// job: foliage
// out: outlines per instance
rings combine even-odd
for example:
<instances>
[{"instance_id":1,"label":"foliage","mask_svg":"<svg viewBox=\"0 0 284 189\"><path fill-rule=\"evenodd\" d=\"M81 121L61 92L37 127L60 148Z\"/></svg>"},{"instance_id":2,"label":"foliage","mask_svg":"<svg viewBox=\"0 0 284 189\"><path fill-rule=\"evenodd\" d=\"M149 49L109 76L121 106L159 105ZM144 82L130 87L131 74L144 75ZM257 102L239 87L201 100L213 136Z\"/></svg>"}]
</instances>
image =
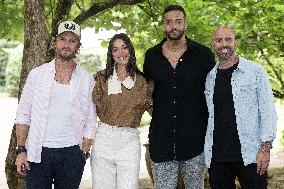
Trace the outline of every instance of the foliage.
<instances>
[{"instance_id":1,"label":"foliage","mask_svg":"<svg viewBox=\"0 0 284 189\"><path fill-rule=\"evenodd\" d=\"M6 52L1 49L0 50L0 87L6 86L5 85L6 80L5 78L6 68L8 61L8 56Z\"/></svg>"},{"instance_id":2,"label":"foliage","mask_svg":"<svg viewBox=\"0 0 284 189\"><path fill-rule=\"evenodd\" d=\"M0 29L1 27L0 34L0 38L4 38L9 39L23 41L23 26L24 22L23 15L23 9L24 1L20 0L2 0L2 2L0 2Z\"/></svg>"},{"instance_id":3,"label":"foliage","mask_svg":"<svg viewBox=\"0 0 284 189\"><path fill-rule=\"evenodd\" d=\"M282 135L282 136L280 140L280 142L284 147L284 130L281 131Z\"/></svg>"},{"instance_id":4,"label":"foliage","mask_svg":"<svg viewBox=\"0 0 284 189\"><path fill-rule=\"evenodd\" d=\"M101 59L99 55L87 54L82 54L81 56L81 53L78 57L78 59L80 63L80 65L84 68L90 73L93 75L102 69L102 63Z\"/></svg>"},{"instance_id":5,"label":"foliage","mask_svg":"<svg viewBox=\"0 0 284 189\"><path fill-rule=\"evenodd\" d=\"M234 27L237 33L238 39L238 50L239 54L264 65L270 75L270 79L276 96L284 98L284 67L283 63L284 59L284 4L277 0L270 1L266 0L262 1L251 0L233 1L235 2L220 0L211 1L180 1L180 4L185 8L187 15L188 28L186 34L192 38L204 44L210 46L210 40L212 31L219 25L228 25ZM178 1L156 1L154 2L148 1L133 8L123 8L123 13L120 8L112 9L113 15L113 22L119 22L122 28L126 29L126 32L130 34L134 40L138 52L145 52L145 50L159 41L163 37L161 25L161 19L162 12L161 5L165 5L168 3L173 3ZM102 21L108 18L108 13L104 13ZM144 61L138 60L139 64ZM136 9L140 8L140 11Z\"/></svg>"},{"instance_id":6,"label":"foliage","mask_svg":"<svg viewBox=\"0 0 284 189\"><path fill-rule=\"evenodd\" d=\"M140 126L143 126L150 125L151 117L148 112L145 112L142 116L140 123Z\"/></svg>"},{"instance_id":7,"label":"foliage","mask_svg":"<svg viewBox=\"0 0 284 189\"><path fill-rule=\"evenodd\" d=\"M170 4L180 4L186 9L188 26L186 33L188 36L206 45L210 46L211 34L217 25L228 25L234 27L238 35L238 50L239 54L264 65L270 76L270 79L276 96L284 98L284 67L283 63L284 59L284 6L282 0L238 0L234 1L218 0L197 0L193 1L187 0L157 0L153 1L149 0L145 1L136 5L122 5L122 3L98 13L95 18L86 18L82 22L83 27L87 26L92 27L118 30L122 29L131 37L137 52L138 62L138 68L142 68L144 52L150 47L159 42L164 36L162 28L162 15L164 7ZM7 1L0 2L0 9L3 16L0 23L8 23L3 29L2 35L11 39L12 34L22 36L19 31L23 31L22 12L22 8L23 4L21 0ZM104 4L97 1L89 0L76 0L73 4L69 13L64 15L63 19L78 19L78 15L88 11L96 2L100 9ZM45 2L46 21L48 28L52 29L56 16L56 9L59 1L52 0ZM9 28L13 31L18 32L7 32L5 28ZM18 37L14 36L15 40Z\"/></svg>"},{"instance_id":8,"label":"foliage","mask_svg":"<svg viewBox=\"0 0 284 189\"><path fill-rule=\"evenodd\" d=\"M22 59L22 46L17 47L19 48L11 49L9 52L9 58L6 71L6 90L9 94L10 96L17 97L19 88L20 79L20 75Z\"/></svg>"},{"instance_id":9,"label":"foliage","mask_svg":"<svg viewBox=\"0 0 284 189\"><path fill-rule=\"evenodd\" d=\"M9 57L8 54L5 49L9 49L17 47L20 44L17 42L13 41L9 41L2 39L0 39L0 85L2 92L5 88L6 82L6 69L8 62Z\"/></svg>"}]
</instances>

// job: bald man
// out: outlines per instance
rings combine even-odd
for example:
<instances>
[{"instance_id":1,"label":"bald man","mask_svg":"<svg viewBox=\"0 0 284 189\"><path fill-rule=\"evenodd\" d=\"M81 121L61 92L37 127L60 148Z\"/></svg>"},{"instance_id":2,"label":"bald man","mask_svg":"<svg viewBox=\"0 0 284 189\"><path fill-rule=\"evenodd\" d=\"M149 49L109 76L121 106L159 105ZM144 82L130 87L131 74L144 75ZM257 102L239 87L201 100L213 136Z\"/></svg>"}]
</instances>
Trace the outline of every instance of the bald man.
<instances>
[{"instance_id":1,"label":"bald man","mask_svg":"<svg viewBox=\"0 0 284 189\"><path fill-rule=\"evenodd\" d=\"M266 72L261 65L246 59L236 54L236 46L237 44L235 32L230 28L225 26L220 26L212 33L212 46L218 56L219 62L209 73L206 80L205 93L209 114L208 125L205 140L205 147L204 151L206 164L209 169L209 176L210 184L212 189L231 189L236 188L235 183L235 178L237 177L242 188L257 189L262 189L267 188L267 169L269 165L270 155L270 150L272 147L272 142L275 138L277 117L273 100L273 96Z\"/></svg>"}]
</instances>

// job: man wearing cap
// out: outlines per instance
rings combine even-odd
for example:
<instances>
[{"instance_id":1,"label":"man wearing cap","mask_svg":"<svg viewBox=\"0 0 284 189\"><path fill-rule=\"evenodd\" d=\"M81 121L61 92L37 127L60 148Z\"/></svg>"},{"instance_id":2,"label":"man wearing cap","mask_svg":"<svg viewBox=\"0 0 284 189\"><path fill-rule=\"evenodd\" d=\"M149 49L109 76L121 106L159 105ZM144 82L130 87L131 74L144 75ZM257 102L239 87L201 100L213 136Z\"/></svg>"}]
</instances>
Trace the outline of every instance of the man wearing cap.
<instances>
[{"instance_id":1,"label":"man wearing cap","mask_svg":"<svg viewBox=\"0 0 284 189\"><path fill-rule=\"evenodd\" d=\"M17 156L16 160L17 172L22 175L26 172L27 189L44 189L51 188L53 182L56 189L78 189L83 172L85 163L88 157L91 144L94 137L96 118L94 106L91 96L92 90L94 86L94 80L88 73L81 68L74 58L80 47L80 26L71 21L61 22L58 28L58 32L53 42L56 54L54 60L32 70L29 74L22 93L19 103L16 116Z\"/></svg>"}]
</instances>

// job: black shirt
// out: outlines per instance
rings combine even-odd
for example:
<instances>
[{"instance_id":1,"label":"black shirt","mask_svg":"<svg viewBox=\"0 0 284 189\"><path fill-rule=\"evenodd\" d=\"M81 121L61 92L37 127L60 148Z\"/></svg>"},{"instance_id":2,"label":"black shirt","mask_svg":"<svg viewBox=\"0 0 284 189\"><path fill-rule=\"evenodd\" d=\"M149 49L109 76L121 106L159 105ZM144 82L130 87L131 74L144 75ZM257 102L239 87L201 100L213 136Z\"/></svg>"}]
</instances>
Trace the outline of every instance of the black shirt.
<instances>
[{"instance_id":1,"label":"black shirt","mask_svg":"<svg viewBox=\"0 0 284 189\"><path fill-rule=\"evenodd\" d=\"M236 120L232 91L231 80L233 71L236 69L238 64L236 64L231 67L226 69L217 69L217 73L215 83L214 94L213 98L214 106L214 126L212 160L214 162L237 162L242 161L241 152L241 147L238 134Z\"/></svg>"},{"instance_id":2,"label":"black shirt","mask_svg":"<svg viewBox=\"0 0 284 189\"><path fill-rule=\"evenodd\" d=\"M162 53L162 46L166 39L166 37L161 43L147 50L145 56L144 69L145 75L154 80L153 103L153 110L149 133L150 153L151 160L155 162L162 162L174 160L182 161L190 159L202 153L204 148L204 141L208 118L208 112L204 92L207 73L214 67L215 63L214 56L209 48L202 45L192 40L187 38L187 51L181 56L175 70Z\"/></svg>"}]
</instances>

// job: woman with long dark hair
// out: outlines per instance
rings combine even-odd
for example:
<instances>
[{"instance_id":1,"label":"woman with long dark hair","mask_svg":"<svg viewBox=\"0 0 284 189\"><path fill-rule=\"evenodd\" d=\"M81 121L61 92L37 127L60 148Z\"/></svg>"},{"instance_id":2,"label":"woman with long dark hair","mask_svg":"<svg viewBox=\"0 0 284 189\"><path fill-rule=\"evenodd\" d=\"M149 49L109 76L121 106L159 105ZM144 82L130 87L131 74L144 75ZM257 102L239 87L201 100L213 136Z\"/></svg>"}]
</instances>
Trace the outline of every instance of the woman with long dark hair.
<instances>
[{"instance_id":1,"label":"woman with long dark hair","mask_svg":"<svg viewBox=\"0 0 284 189\"><path fill-rule=\"evenodd\" d=\"M95 77L96 83L93 93L93 99L96 105L97 114L100 120L93 146L91 159L92 173L93 189L137 189L140 165L141 147L138 128L142 115L146 111L151 112L152 104L152 95L153 87L152 83L145 78L142 72L137 69L136 62L135 51L132 43L129 37L123 33L113 35L109 43L107 55L107 62L106 69L97 73Z\"/></svg>"}]
</instances>

